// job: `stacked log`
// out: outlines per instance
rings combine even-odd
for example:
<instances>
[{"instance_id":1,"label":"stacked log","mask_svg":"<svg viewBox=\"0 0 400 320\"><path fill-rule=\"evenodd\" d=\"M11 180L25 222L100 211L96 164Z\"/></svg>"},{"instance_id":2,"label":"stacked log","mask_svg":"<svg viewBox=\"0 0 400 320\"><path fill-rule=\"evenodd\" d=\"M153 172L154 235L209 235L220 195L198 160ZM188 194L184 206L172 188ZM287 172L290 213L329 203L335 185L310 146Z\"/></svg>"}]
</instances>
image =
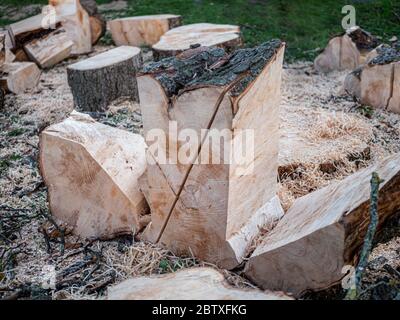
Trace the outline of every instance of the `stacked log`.
<instances>
[{"instance_id":1,"label":"stacked log","mask_svg":"<svg viewBox=\"0 0 400 320\"><path fill-rule=\"evenodd\" d=\"M92 45L95 45L105 33L106 31L106 21L98 11L98 8L95 0L80 0L80 2L82 6L86 11L89 15L91 34L91 39Z\"/></svg>"},{"instance_id":2,"label":"stacked log","mask_svg":"<svg viewBox=\"0 0 400 320\"><path fill-rule=\"evenodd\" d=\"M13 63L8 63L4 64L0 70L0 87L6 92L10 92L16 94L24 93L27 90L33 89L38 84L40 77L41 73L39 69L35 63L29 62L15 62Z\"/></svg>"},{"instance_id":3,"label":"stacked log","mask_svg":"<svg viewBox=\"0 0 400 320\"><path fill-rule=\"evenodd\" d=\"M343 34L332 38L322 53L315 59L314 64L315 69L319 72L323 72L325 73L337 70L342 70L353 69L364 63L367 55L372 50L377 47L378 43L376 38L366 31L357 26L349 29Z\"/></svg>"},{"instance_id":4,"label":"stacked log","mask_svg":"<svg viewBox=\"0 0 400 320\"><path fill-rule=\"evenodd\" d=\"M199 258L227 268L234 268L242 261L249 244L259 231L259 226L272 217L279 216L282 209L276 196L277 186L277 168L279 133L279 109L281 76L284 48L284 44L276 39L252 49L239 50L228 56L223 49L201 47L187 51L176 57L149 64L144 69L144 73L138 76L139 95L146 141L149 146L147 154L150 164L139 182L152 211L152 221L145 230L144 238L153 242L159 241L178 254L193 254ZM178 133L190 128L199 137L203 137L201 131L213 129L226 134L222 150L211 145L211 155L207 143L212 137L212 130L207 132L203 139L189 141L190 156L188 161L173 161L179 158L179 148L188 145L169 131L170 121L176 121ZM235 140L244 129L254 133L254 152L246 163L225 162L223 158L235 148ZM153 129L162 130L168 142L156 140L151 136ZM167 159L160 158L160 154L168 155ZM218 160L210 163L210 158Z\"/></svg>"},{"instance_id":5,"label":"stacked log","mask_svg":"<svg viewBox=\"0 0 400 320\"><path fill-rule=\"evenodd\" d=\"M116 19L108 22L114 43L118 46L124 45L137 46L151 46L157 43L164 34L169 30L181 25L181 16L170 14L165 14L161 15L157 15L139 16Z\"/></svg>"},{"instance_id":6,"label":"stacked log","mask_svg":"<svg viewBox=\"0 0 400 320\"><path fill-rule=\"evenodd\" d=\"M136 72L141 68L142 62L141 52L139 48L135 47L122 46L81 61L72 65L67 68L68 80L74 99L75 106L81 110L90 111L105 111L111 102L121 97L128 97L133 101L138 102L138 92L136 78Z\"/></svg>"},{"instance_id":7,"label":"stacked log","mask_svg":"<svg viewBox=\"0 0 400 320\"><path fill-rule=\"evenodd\" d=\"M368 63L352 71L346 78L344 84L345 91L360 101L362 104L371 106L375 108L383 109L400 114L400 49L392 46L384 45L377 48L375 53L371 55Z\"/></svg>"},{"instance_id":8,"label":"stacked log","mask_svg":"<svg viewBox=\"0 0 400 320\"><path fill-rule=\"evenodd\" d=\"M246 275L257 284L263 288L273 290L281 290L299 296L309 290L321 290L336 284L346 275L342 273L344 266L356 264L369 225L370 189L370 182L373 172L377 172L380 178L384 180L380 187L378 208L380 229L390 216L400 211L400 155L395 155L386 159L380 163L357 173L340 182L331 185L296 200L293 205L273 230L256 249L247 263L245 270Z\"/></svg>"},{"instance_id":9,"label":"stacked log","mask_svg":"<svg viewBox=\"0 0 400 320\"><path fill-rule=\"evenodd\" d=\"M44 130L40 137L40 169L45 182L48 187L49 202L52 215L71 226L75 234L87 239L109 239L119 235L136 233L144 227L148 221L146 214L148 208L145 200L138 188L137 180L146 168L145 145L143 138L139 135L134 134L95 122L92 118L86 115L73 112L69 118Z\"/></svg>"},{"instance_id":10,"label":"stacked log","mask_svg":"<svg viewBox=\"0 0 400 320\"><path fill-rule=\"evenodd\" d=\"M215 46L222 48L229 52L234 50L242 44L239 26L229 25L224 25L205 23L196 23L175 28L165 33L156 44L152 47L155 60L159 60L163 58L176 55L184 51L197 46L202 46L206 47Z\"/></svg>"}]
</instances>

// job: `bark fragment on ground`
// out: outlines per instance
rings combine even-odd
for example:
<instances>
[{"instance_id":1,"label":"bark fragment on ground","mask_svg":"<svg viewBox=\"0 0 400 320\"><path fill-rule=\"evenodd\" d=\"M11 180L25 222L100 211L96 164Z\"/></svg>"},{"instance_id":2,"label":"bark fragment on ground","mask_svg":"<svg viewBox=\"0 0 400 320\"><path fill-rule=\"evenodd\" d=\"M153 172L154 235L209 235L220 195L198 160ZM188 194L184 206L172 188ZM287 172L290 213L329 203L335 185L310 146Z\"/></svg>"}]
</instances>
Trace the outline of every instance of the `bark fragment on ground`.
<instances>
[{"instance_id":1,"label":"bark fragment on ground","mask_svg":"<svg viewBox=\"0 0 400 320\"><path fill-rule=\"evenodd\" d=\"M147 203L139 190L137 181L146 168L145 151L145 143L141 136L100 124L84 114L73 112L70 117L61 123L51 126L42 132L40 146L40 167L45 182L49 189L49 203L52 214L74 228L74 233L84 238L95 239L99 238L110 239L118 235L136 233L146 225Z\"/></svg>"}]
</instances>

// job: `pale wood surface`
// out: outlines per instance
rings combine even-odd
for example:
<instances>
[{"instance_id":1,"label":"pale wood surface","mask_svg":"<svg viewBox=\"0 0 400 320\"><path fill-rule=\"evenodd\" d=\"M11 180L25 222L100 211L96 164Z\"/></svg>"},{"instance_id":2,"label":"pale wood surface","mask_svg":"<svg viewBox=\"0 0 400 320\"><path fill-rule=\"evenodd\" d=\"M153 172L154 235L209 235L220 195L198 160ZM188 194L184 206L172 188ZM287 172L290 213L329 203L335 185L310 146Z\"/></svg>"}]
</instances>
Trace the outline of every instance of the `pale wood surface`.
<instances>
[{"instance_id":1,"label":"pale wood surface","mask_svg":"<svg viewBox=\"0 0 400 320\"><path fill-rule=\"evenodd\" d=\"M88 53L92 51L92 43L90 21L88 13L82 7L79 0L49 0L49 4L55 7L57 18L61 21L62 27L66 30L69 37L74 43L71 54L76 55Z\"/></svg>"},{"instance_id":2,"label":"pale wood surface","mask_svg":"<svg viewBox=\"0 0 400 320\"><path fill-rule=\"evenodd\" d=\"M400 155L394 155L378 164L358 172L342 181L331 185L296 200L293 205L274 229L255 250L246 266L245 272L248 277L261 287L273 290L280 290L292 293L297 296L307 290L317 290L326 288L339 282L345 274L341 274L343 266L355 264L368 227L369 217L370 181L373 172L377 172L381 179L385 180L380 189L379 210L379 228L392 215L400 210Z\"/></svg>"},{"instance_id":3,"label":"pale wood surface","mask_svg":"<svg viewBox=\"0 0 400 320\"><path fill-rule=\"evenodd\" d=\"M116 19L107 22L114 42L117 46L125 45L138 46L146 45L150 46L157 43L160 40L161 36L171 29L181 25L181 16L170 14L163 14L159 15L138 16Z\"/></svg>"},{"instance_id":4,"label":"pale wood surface","mask_svg":"<svg viewBox=\"0 0 400 320\"><path fill-rule=\"evenodd\" d=\"M225 164L192 164L198 154L187 164L167 164L155 162L156 157L151 146L155 141L150 138L147 142L149 146L148 156L153 162L140 180L141 187L152 210L152 221L147 228L143 237L154 242L161 233L160 241L176 253L194 255L200 258L231 269L241 262L249 244L258 233L258 227L271 217L275 218L282 216L282 208L275 197L277 184L277 161L278 157L280 84L284 47L281 47L276 54L252 83L237 97L223 97L217 113L211 124L210 129L226 129L231 139L239 129L253 129L255 134L255 154L254 171L246 176L237 175L238 168ZM138 82L145 137L152 128L159 128L168 134L168 121L176 121L178 131L187 128L193 129L198 133L209 125L215 105L225 87L210 86L196 87L184 91L169 101L161 85L150 75L138 76ZM165 142L158 140L156 144L162 151L167 147ZM171 143L180 146L185 142L173 138ZM170 212L170 218L164 230L162 229ZM234 104L238 106L234 114ZM204 155L201 149L200 158ZM211 154L216 154L216 149Z\"/></svg>"},{"instance_id":5,"label":"pale wood surface","mask_svg":"<svg viewBox=\"0 0 400 320\"><path fill-rule=\"evenodd\" d=\"M216 270L204 267L186 269L170 274L158 276L132 278L108 289L108 299L111 300L290 300L290 298L281 293L267 291L263 292L257 289L241 289L235 288L229 285L222 274Z\"/></svg>"},{"instance_id":6,"label":"pale wood surface","mask_svg":"<svg viewBox=\"0 0 400 320\"><path fill-rule=\"evenodd\" d=\"M59 29L55 31L43 37L43 38L34 40L24 46L24 50L31 60L35 62L42 68L50 68L69 57L71 53L74 44L69 38L64 29Z\"/></svg>"},{"instance_id":7,"label":"pale wood surface","mask_svg":"<svg viewBox=\"0 0 400 320\"><path fill-rule=\"evenodd\" d=\"M119 235L138 232L145 225L147 209L147 205L143 196L138 187L138 179L146 169L145 144L141 136L98 123L88 116L73 111L69 118L58 124L53 125L42 132L40 140L40 162L41 172L49 189L49 203L52 214L73 227L76 234L86 238L96 238L109 239Z\"/></svg>"},{"instance_id":8,"label":"pale wood surface","mask_svg":"<svg viewBox=\"0 0 400 320\"><path fill-rule=\"evenodd\" d=\"M41 73L39 69L34 62L14 62L10 63L4 64L0 73L0 85L4 90L17 94L22 93L28 90L35 88L40 78Z\"/></svg>"}]
</instances>

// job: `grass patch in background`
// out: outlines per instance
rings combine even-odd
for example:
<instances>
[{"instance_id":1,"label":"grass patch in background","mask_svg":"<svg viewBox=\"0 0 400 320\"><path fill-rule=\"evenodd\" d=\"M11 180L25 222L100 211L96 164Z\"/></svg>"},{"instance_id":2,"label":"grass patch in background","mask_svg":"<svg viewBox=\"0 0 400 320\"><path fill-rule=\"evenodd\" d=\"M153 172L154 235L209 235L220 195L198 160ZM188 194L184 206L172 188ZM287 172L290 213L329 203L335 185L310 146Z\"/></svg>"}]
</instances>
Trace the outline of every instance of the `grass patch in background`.
<instances>
[{"instance_id":1,"label":"grass patch in background","mask_svg":"<svg viewBox=\"0 0 400 320\"><path fill-rule=\"evenodd\" d=\"M331 36L344 31L341 27L341 21L344 16L341 12L342 7L347 4L355 5L357 24L376 35L381 36L385 41L394 35L400 35L400 1L396 0L297 0L205 0L128 0L129 8L121 12L114 13L110 12L107 16L114 14L121 16L127 16L164 13L173 13L182 15L185 24L201 22L236 24L241 26L246 46L252 46L272 38L279 38L287 42L287 48L286 59L291 61L296 59L311 60L318 54L318 49L324 48ZM44 0L0 0L0 4L25 5L35 3L48 3ZM98 3L108 3L110 0L99 0ZM0 20L0 24L5 24L9 21Z\"/></svg>"}]
</instances>

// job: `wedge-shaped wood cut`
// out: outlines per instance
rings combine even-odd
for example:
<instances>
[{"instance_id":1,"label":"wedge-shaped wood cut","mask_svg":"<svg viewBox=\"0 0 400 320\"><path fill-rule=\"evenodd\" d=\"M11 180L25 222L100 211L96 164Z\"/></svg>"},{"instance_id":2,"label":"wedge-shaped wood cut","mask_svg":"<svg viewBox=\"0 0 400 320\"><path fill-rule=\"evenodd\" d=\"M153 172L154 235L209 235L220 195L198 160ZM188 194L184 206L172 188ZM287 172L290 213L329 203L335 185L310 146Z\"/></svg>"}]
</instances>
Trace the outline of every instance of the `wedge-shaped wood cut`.
<instances>
[{"instance_id":1,"label":"wedge-shaped wood cut","mask_svg":"<svg viewBox=\"0 0 400 320\"><path fill-rule=\"evenodd\" d=\"M146 214L148 209L145 199L139 190L137 179L146 169L145 142L141 136L98 123L88 116L74 111L69 118L58 124L53 125L42 132L40 139L40 166L43 177L48 189L50 210L54 216L73 227L75 234L85 238L94 238L109 239L118 235L134 233L142 229L148 220Z\"/></svg>"},{"instance_id":2,"label":"wedge-shaped wood cut","mask_svg":"<svg viewBox=\"0 0 400 320\"><path fill-rule=\"evenodd\" d=\"M49 0L49 5L54 6L57 20L60 20L63 27L74 44L71 54L74 55L86 54L92 51L92 38L89 14L86 11L81 5L79 0Z\"/></svg>"},{"instance_id":3,"label":"wedge-shaped wood cut","mask_svg":"<svg viewBox=\"0 0 400 320\"><path fill-rule=\"evenodd\" d=\"M69 38L65 30L60 28L55 31L43 37L43 38L34 40L25 45L24 48L26 53L31 60L35 62L42 68L50 68L62 61L66 59L70 56L72 48L74 44Z\"/></svg>"},{"instance_id":4,"label":"wedge-shaped wood cut","mask_svg":"<svg viewBox=\"0 0 400 320\"><path fill-rule=\"evenodd\" d=\"M279 290L291 293L297 296L308 290L317 290L326 288L338 283L344 276L341 269L347 265L355 265L369 224L370 182L373 172L377 172L381 179L385 180L380 189L379 196L379 228L392 215L400 211L400 155L396 154L376 165L363 170L343 180L296 200L294 204L273 230L256 249L247 263L245 270L247 277L263 288L273 290Z\"/></svg>"},{"instance_id":5,"label":"wedge-shaped wood cut","mask_svg":"<svg viewBox=\"0 0 400 320\"><path fill-rule=\"evenodd\" d=\"M235 288L229 285L222 274L215 269L204 267L179 270L178 272L160 276L140 277L129 279L108 289L108 299L111 300L291 300L291 298L279 292L262 291L257 289L243 289Z\"/></svg>"},{"instance_id":6,"label":"wedge-shaped wood cut","mask_svg":"<svg viewBox=\"0 0 400 320\"><path fill-rule=\"evenodd\" d=\"M97 43L101 37L105 35L106 29L106 22L102 15L99 13L96 1L94 0L80 0L80 2L82 6L86 11L89 15L90 22L91 36L91 40L93 45Z\"/></svg>"},{"instance_id":7,"label":"wedge-shaped wood cut","mask_svg":"<svg viewBox=\"0 0 400 320\"><path fill-rule=\"evenodd\" d=\"M238 50L229 56L222 48L201 47L187 51L176 57L145 65L144 74L137 76L145 136L149 149L147 155L150 165L141 180L141 187L152 209L152 221L143 236L154 243L160 241L178 254L192 254L201 259L215 263L226 268L233 268L241 262L248 245L258 232L258 227L273 217L279 216L283 213L276 195L277 187L277 167L279 132L279 113L281 73L285 45L276 39L254 48ZM246 147L247 157L239 161L236 152ZM167 142L154 138L155 130L165 134ZM177 135L172 133L176 124ZM185 138L187 133L194 139Z\"/></svg>"},{"instance_id":8,"label":"wedge-shaped wood cut","mask_svg":"<svg viewBox=\"0 0 400 320\"><path fill-rule=\"evenodd\" d=\"M3 47L2 51L4 55L3 58L3 62L2 64L0 60L0 66L5 63L9 63L14 62L15 58L15 57L11 50L12 46L11 38L8 30L0 30L0 38L4 37ZM0 59L1 61L1 57Z\"/></svg>"},{"instance_id":9,"label":"wedge-shaped wood cut","mask_svg":"<svg viewBox=\"0 0 400 320\"><path fill-rule=\"evenodd\" d=\"M393 112L400 113L400 49L384 45L377 48L375 54L371 56L369 62L353 71L347 76L344 82L344 90L351 95L357 98L363 104L371 106L375 108L386 109Z\"/></svg>"},{"instance_id":10,"label":"wedge-shaped wood cut","mask_svg":"<svg viewBox=\"0 0 400 320\"><path fill-rule=\"evenodd\" d=\"M195 46L201 45L206 47L217 46L229 51L231 51L241 45L242 41L239 27L234 25L224 25L205 23L196 23L175 28L167 32L161 37L159 42L153 45L153 54L155 59L158 60L170 56L176 55Z\"/></svg>"},{"instance_id":11,"label":"wedge-shaped wood cut","mask_svg":"<svg viewBox=\"0 0 400 320\"><path fill-rule=\"evenodd\" d=\"M139 46L145 45L150 46L156 44L165 33L171 29L181 25L181 16L170 14L162 14L160 15L155 15L139 16L116 19L108 22L108 25L111 32L114 43L118 46L124 45Z\"/></svg>"},{"instance_id":12,"label":"wedge-shaped wood cut","mask_svg":"<svg viewBox=\"0 0 400 320\"><path fill-rule=\"evenodd\" d=\"M3 90L17 94L23 93L27 90L32 89L36 87L38 83L40 78L41 72L35 63L31 62L16 62L4 64L0 71L0 86Z\"/></svg>"},{"instance_id":13,"label":"wedge-shaped wood cut","mask_svg":"<svg viewBox=\"0 0 400 320\"><path fill-rule=\"evenodd\" d=\"M106 110L110 103L119 98L124 96L129 97L134 101L138 101L138 93L136 77L136 72L141 68L142 62L142 58L140 49L136 47L122 46L97 55L69 66L67 69L69 85L73 94L75 106L80 109L88 111L102 111Z\"/></svg>"},{"instance_id":14,"label":"wedge-shaped wood cut","mask_svg":"<svg viewBox=\"0 0 400 320\"><path fill-rule=\"evenodd\" d=\"M321 54L314 60L314 66L317 71L326 73L337 70L353 69L364 63L367 55L372 50L378 45L377 39L367 32L357 26L349 29L342 35L334 37L330 40L327 46Z\"/></svg>"}]
</instances>

